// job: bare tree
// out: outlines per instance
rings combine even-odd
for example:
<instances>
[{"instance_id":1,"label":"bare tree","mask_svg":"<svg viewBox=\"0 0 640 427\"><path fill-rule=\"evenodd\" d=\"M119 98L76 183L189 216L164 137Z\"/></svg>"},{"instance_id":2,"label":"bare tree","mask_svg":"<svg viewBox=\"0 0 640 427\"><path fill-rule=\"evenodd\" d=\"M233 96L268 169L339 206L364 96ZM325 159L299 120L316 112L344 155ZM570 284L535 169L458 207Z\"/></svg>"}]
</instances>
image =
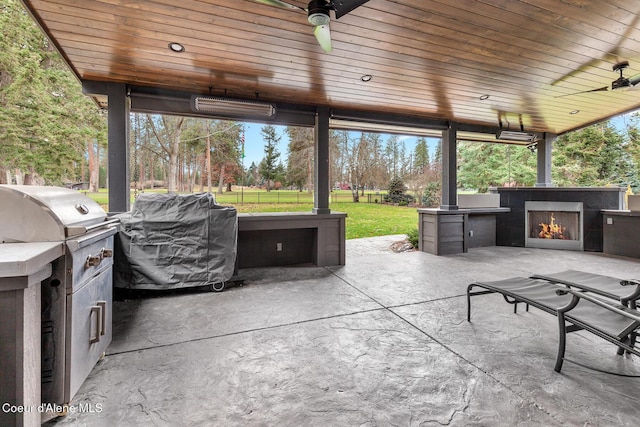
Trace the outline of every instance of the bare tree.
<instances>
[{"instance_id":1,"label":"bare tree","mask_svg":"<svg viewBox=\"0 0 640 427\"><path fill-rule=\"evenodd\" d=\"M176 192L178 187L177 185L178 177L178 162L180 151L180 141L182 126L184 122L184 117L168 116L160 116L157 121L150 115L146 115L147 122L150 126L162 150L167 154L169 167L167 179L168 192Z\"/></svg>"}]
</instances>

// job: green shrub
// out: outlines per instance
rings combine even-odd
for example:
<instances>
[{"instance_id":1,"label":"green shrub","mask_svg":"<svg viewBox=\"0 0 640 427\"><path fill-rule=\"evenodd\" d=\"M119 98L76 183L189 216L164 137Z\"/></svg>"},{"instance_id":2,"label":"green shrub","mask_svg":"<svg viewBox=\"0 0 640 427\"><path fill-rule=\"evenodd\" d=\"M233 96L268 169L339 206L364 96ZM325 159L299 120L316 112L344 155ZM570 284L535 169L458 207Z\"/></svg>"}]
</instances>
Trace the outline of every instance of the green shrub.
<instances>
[{"instance_id":1,"label":"green shrub","mask_svg":"<svg viewBox=\"0 0 640 427\"><path fill-rule=\"evenodd\" d=\"M390 203L397 204L400 206L406 206L411 203L415 203L415 197L411 195L407 194L389 194L384 196L383 201L386 203Z\"/></svg>"},{"instance_id":2,"label":"green shrub","mask_svg":"<svg viewBox=\"0 0 640 427\"><path fill-rule=\"evenodd\" d=\"M402 179L398 177L395 177L391 179L391 180L388 187L388 194L391 195L403 195L406 190L406 188Z\"/></svg>"},{"instance_id":3,"label":"green shrub","mask_svg":"<svg viewBox=\"0 0 640 427\"><path fill-rule=\"evenodd\" d=\"M417 228L415 228L410 230L410 231L406 233L408 240L408 241L413 247L417 249L419 245L419 232Z\"/></svg>"},{"instance_id":4,"label":"green shrub","mask_svg":"<svg viewBox=\"0 0 640 427\"><path fill-rule=\"evenodd\" d=\"M388 194L384 195L383 202L388 203L398 204L400 206L406 206L410 204L415 202L415 197L411 195L405 193L406 188L402 179L398 177L394 177L390 182L388 188Z\"/></svg>"},{"instance_id":5,"label":"green shrub","mask_svg":"<svg viewBox=\"0 0 640 427\"><path fill-rule=\"evenodd\" d=\"M440 195L441 191L440 186L438 182L430 182L424 190L421 201L421 204L426 207L437 207L440 202Z\"/></svg>"}]
</instances>

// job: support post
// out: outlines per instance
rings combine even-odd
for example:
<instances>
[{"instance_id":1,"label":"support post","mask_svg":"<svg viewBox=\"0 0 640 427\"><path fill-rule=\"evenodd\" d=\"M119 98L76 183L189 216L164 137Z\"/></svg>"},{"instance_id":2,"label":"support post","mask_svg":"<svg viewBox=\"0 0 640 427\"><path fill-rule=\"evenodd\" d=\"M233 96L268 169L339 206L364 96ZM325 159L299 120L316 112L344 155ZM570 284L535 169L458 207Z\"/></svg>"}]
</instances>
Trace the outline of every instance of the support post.
<instances>
[{"instance_id":1,"label":"support post","mask_svg":"<svg viewBox=\"0 0 640 427\"><path fill-rule=\"evenodd\" d=\"M537 142L537 178L535 186L538 187L552 187L551 167L552 163L552 147L553 143L558 136L554 134L545 134L545 137Z\"/></svg>"},{"instance_id":2,"label":"support post","mask_svg":"<svg viewBox=\"0 0 640 427\"><path fill-rule=\"evenodd\" d=\"M104 82L85 80L82 83L82 90L85 95L94 96L107 96L108 102L108 162L107 167L109 202L109 211L115 213L128 211L130 206L130 185L129 140L130 100L127 85L123 83Z\"/></svg>"},{"instance_id":3,"label":"support post","mask_svg":"<svg viewBox=\"0 0 640 427\"><path fill-rule=\"evenodd\" d=\"M130 207L130 196L129 129L129 123L130 103L127 94L127 88L125 84L110 84L107 90L108 102L108 178L109 212L127 212Z\"/></svg>"},{"instance_id":4,"label":"support post","mask_svg":"<svg viewBox=\"0 0 640 427\"><path fill-rule=\"evenodd\" d=\"M442 132L442 197L440 209L447 210L458 210L457 199L457 123L450 123L448 129Z\"/></svg>"},{"instance_id":5,"label":"support post","mask_svg":"<svg viewBox=\"0 0 640 427\"><path fill-rule=\"evenodd\" d=\"M330 186L329 177L329 109L325 107L319 107L317 111L314 136L314 150L315 176L314 185L315 189L314 194L314 204L313 213L318 214L329 214L331 211L329 207Z\"/></svg>"}]
</instances>

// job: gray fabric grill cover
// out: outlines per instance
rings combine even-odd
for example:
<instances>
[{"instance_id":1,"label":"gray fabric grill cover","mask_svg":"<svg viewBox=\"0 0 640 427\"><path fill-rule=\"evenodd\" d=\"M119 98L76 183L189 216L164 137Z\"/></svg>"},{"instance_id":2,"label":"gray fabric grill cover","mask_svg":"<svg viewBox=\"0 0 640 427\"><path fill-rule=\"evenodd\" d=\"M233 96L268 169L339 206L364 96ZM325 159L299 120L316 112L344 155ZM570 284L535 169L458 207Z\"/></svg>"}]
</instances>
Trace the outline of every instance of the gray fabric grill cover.
<instances>
[{"instance_id":1,"label":"gray fabric grill cover","mask_svg":"<svg viewBox=\"0 0 640 427\"><path fill-rule=\"evenodd\" d=\"M142 289L169 289L209 285L227 281L233 276L237 249L237 212L235 208L217 205L213 196L209 193L184 195L147 193L140 195L129 213L117 215L121 221L120 230L116 237L115 252L114 285L119 288Z\"/></svg>"}]
</instances>

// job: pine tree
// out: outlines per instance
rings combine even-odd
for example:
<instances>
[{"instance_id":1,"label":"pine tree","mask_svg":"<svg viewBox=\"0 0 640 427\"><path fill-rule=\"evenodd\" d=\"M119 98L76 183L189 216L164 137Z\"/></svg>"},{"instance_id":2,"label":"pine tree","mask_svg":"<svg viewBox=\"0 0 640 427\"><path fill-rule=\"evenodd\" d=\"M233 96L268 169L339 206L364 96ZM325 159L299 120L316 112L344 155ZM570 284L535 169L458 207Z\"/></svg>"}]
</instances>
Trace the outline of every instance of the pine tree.
<instances>
[{"instance_id":1,"label":"pine tree","mask_svg":"<svg viewBox=\"0 0 640 427\"><path fill-rule=\"evenodd\" d=\"M266 181L267 187L267 191L271 191L271 181L275 178L277 170L280 153L277 149L277 145L282 137L277 135L275 127L271 125L267 125L260 129L265 140L264 152L265 156L260 163L259 168L260 174Z\"/></svg>"},{"instance_id":2,"label":"pine tree","mask_svg":"<svg viewBox=\"0 0 640 427\"><path fill-rule=\"evenodd\" d=\"M423 174L429 169L430 165L429 155L427 142L426 138L422 137L417 141L414 152L414 167L415 171L419 174Z\"/></svg>"}]
</instances>

